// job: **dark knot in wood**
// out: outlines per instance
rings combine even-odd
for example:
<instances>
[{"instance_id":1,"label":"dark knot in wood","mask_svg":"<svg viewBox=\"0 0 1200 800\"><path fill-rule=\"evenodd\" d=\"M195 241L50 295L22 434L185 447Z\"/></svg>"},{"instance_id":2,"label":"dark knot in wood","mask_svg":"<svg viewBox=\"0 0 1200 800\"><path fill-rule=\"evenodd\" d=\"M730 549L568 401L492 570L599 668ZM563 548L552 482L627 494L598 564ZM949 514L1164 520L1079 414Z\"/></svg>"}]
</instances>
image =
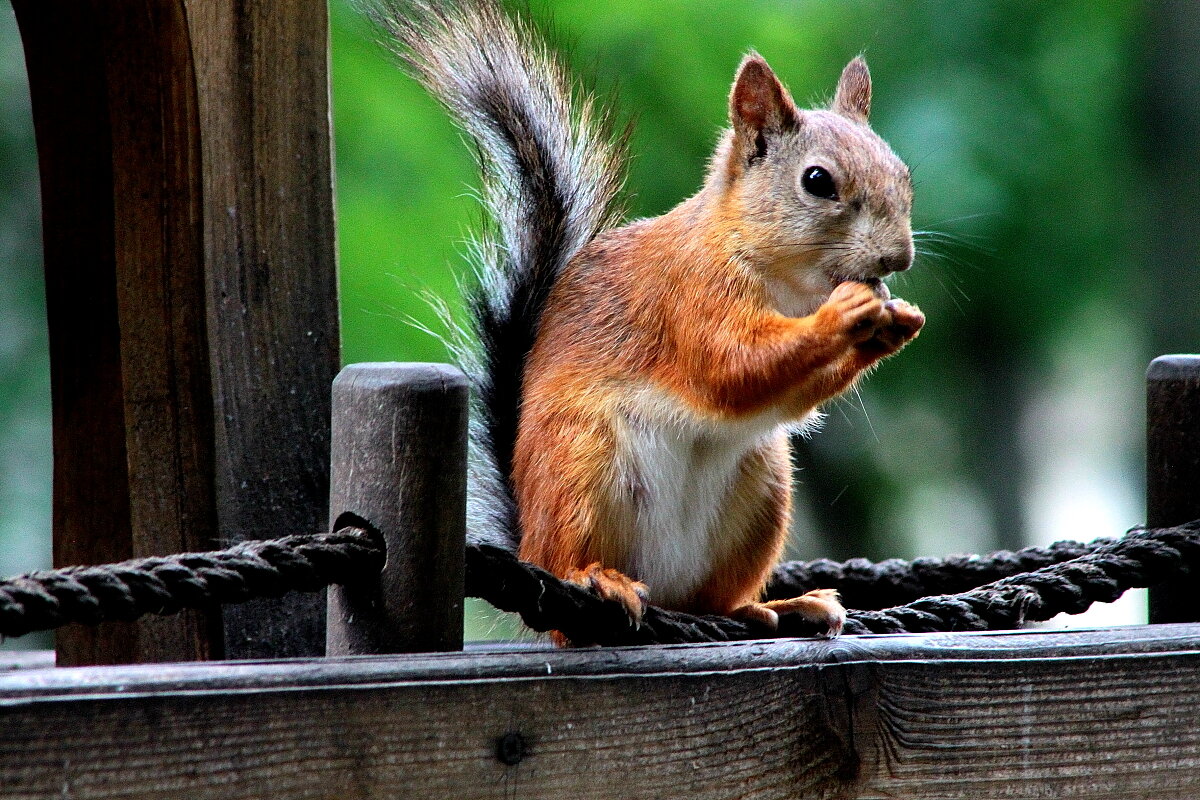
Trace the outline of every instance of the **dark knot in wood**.
<instances>
[{"instance_id":1,"label":"dark knot in wood","mask_svg":"<svg viewBox=\"0 0 1200 800\"><path fill-rule=\"evenodd\" d=\"M513 766L520 763L526 756L528 751L526 741L519 732L509 731L496 740L496 758L502 763L509 766Z\"/></svg>"}]
</instances>

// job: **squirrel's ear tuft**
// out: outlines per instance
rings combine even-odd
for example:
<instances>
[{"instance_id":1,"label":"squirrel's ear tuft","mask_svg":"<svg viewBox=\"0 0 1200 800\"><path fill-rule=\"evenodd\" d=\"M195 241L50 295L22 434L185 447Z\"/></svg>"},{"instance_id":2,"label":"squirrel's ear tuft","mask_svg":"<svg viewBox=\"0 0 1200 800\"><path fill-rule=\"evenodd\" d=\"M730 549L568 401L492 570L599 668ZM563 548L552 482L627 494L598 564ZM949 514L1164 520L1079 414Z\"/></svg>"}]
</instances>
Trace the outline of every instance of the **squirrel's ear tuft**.
<instances>
[{"instance_id":1,"label":"squirrel's ear tuft","mask_svg":"<svg viewBox=\"0 0 1200 800\"><path fill-rule=\"evenodd\" d=\"M869 119L871 100L871 76L865 60L860 56L850 61L844 69L840 78L832 106L833 111L857 122L866 123Z\"/></svg>"},{"instance_id":2,"label":"squirrel's ear tuft","mask_svg":"<svg viewBox=\"0 0 1200 800\"><path fill-rule=\"evenodd\" d=\"M736 153L744 163L766 156L770 136L795 128L798 123L799 115L791 98L766 61L756 53L751 52L743 60L738 70L730 96L730 120L734 130L734 144Z\"/></svg>"}]
</instances>

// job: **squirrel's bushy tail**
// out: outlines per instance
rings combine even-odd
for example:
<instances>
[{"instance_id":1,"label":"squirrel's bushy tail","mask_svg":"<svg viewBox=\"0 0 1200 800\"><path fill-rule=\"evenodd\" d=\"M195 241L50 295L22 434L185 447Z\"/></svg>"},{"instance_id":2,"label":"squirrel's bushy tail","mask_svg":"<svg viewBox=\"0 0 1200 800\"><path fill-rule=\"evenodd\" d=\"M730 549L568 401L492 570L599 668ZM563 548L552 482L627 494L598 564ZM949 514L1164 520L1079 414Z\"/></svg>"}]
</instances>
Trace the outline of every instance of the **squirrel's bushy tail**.
<instances>
[{"instance_id":1,"label":"squirrel's bushy tail","mask_svg":"<svg viewBox=\"0 0 1200 800\"><path fill-rule=\"evenodd\" d=\"M480 281L468 294L475 346L459 347L459 356L476 386L472 431L472 538L516 543L515 509L509 482L525 360L532 347L543 306L556 277L574 254L619 217L618 197L625 172L625 135L614 135L611 113L573 84L566 71L527 22L507 15L495 0L366 0L366 11L383 33L385 42L412 74L444 105L473 141L482 177L481 198L491 221L473 242Z\"/></svg>"}]
</instances>

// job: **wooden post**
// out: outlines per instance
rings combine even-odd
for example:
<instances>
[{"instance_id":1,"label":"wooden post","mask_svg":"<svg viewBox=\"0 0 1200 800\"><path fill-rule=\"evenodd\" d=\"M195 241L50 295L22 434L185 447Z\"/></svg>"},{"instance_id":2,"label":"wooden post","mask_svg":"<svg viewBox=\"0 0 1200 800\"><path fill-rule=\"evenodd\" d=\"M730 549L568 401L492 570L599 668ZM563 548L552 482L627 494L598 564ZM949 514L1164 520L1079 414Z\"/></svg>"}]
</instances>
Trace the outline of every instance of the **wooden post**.
<instances>
[{"instance_id":1,"label":"wooden post","mask_svg":"<svg viewBox=\"0 0 1200 800\"><path fill-rule=\"evenodd\" d=\"M326 529L329 490L330 386L340 365L328 67L329 40L327 0L173 0L186 9L195 63L203 174L208 335L214 412L216 514L221 544ZM281 597L222 608L223 649L225 658L262 658L324 655L325 593L295 593Z\"/></svg>"},{"instance_id":2,"label":"wooden post","mask_svg":"<svg viewBox=\"0 0 1200 800\"><path fill-rule=\"evenodd\" d=\"M1200 355L1169 355L1154 359L1147 370L1147 526L1166 527L1200 519ZM1150 593L1150 621L1154 623L1187 622L1200 621L1200 600L1191 579L1154 587Z\"/></svg>"},{"instance_id":3,"label":"wooden post","mask_svg":"<svg viewBox=\"0 0 1200 800\"><path fill-rule=\"evenodd\" d=\"M327 626L327 655L338 655L456 650L462 649L466 479L467 381L461 372L444 364L354 364L343 369L333 384L331 523L336 527L343 514L357 514L383 533L388 555L382 576L364 576L360 585L331 587Z\"/></svg>"},{"instance_id":4,"label":"wooden post","mask_svg":"<svg viewBox=\"0 0 1200 800\"><path fill-rule=\"evenodd\" d=\"M329 393L339 359L328 105L325 0L122 0L13 0L28 65L41 180L54 431L54 559L58 567L209 548L242 540L322 530L327 516ZM60 665L322 654L324 641L322 597L297 595L201 614L63 629L57 636Z\"/></svg>"}]
</instances>

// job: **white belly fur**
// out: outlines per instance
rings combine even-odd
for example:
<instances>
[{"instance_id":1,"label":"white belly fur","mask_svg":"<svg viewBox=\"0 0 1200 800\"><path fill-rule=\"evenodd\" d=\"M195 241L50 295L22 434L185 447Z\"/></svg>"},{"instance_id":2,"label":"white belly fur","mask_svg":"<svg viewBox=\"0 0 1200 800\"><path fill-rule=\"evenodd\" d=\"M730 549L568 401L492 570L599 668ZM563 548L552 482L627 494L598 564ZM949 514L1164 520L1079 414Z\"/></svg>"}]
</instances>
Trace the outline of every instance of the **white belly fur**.
<instances>
[{"instance_id":1,"label":"white belly fur","mask_svg":"<svg viewBox=\"0 0 1200 800\"><path fill-rule=\"evenodd\" d=\"M682 600L692 593L710 573L714 540L727 533L717 529L717 523L738 472L741 459L756 446L782 431L813 427L820 417L812 413L800 423L786 421L774 410L732 422L702 419L657 392L646 390L624 409L624 417L618 421L618 441L613 498L622 522L634 528L629 562L619 568L648 585L652 602L669 605Z\"/></svg>"}]
</instances>

